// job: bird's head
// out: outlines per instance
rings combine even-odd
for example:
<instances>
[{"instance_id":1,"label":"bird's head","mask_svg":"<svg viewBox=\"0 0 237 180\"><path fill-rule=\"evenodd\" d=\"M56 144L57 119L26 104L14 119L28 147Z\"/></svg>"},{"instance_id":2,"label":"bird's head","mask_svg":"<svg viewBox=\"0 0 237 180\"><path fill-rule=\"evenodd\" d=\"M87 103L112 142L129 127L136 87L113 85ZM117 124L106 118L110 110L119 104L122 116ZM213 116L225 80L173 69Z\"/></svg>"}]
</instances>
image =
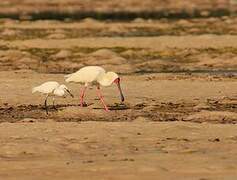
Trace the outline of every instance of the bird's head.
<instances>
[{"instance_id":1,"label":"bird's head","mask_svg":"<svg viewBox=\"0 0 237 180\"><path fill-rule=\"evenodd\" d=\"M74 97L72 93L71 94L70 89L65 85L63 84L59 86L59 89L61 89L66 92L72 97Z\"/></svg>"},{"instance_id":2,"label":"bird's head","mask_svg":"<svg viewBox=\"0 0 237 180\"><path fill-rule=\"evenodd\" d=\"M120 78L117 73L113 72L107 72L106 75L107 81L108 79L109 84L115 83L116 84L118 88L120 93L122 103L124 100L124 96L122 92L122 90L120 84Z\"/></svg>"}]
</instances>

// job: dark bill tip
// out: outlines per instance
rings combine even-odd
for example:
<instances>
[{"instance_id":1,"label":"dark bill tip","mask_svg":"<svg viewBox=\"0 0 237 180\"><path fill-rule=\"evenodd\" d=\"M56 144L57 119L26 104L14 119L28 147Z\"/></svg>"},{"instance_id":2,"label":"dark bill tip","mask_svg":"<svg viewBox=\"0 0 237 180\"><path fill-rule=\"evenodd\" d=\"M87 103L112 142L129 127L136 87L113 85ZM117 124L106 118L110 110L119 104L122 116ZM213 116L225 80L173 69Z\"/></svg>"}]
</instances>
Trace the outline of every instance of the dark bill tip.
<instances>
[{"instance_id":1,"label":"dark bill tip","mask_svg":"<svg viewBox=\"0 0 237 180\"><path fill-rule=\"evenodd\" d=\"M66 90L73 99L74 97L74 95L68 90Z\"/></svg>"},{"instance_id":2,"label":"dark bill tip","mask_svg":"<svg viewBox=\"0 0 237 180\"><path fill-rule=\"evenodd\" d=\"M120 84L120 79L117 83L118 88L120 93L122 103L123 102L124 102L125 99L123 94L122 91Z\"/></svg>"}]
</instances>

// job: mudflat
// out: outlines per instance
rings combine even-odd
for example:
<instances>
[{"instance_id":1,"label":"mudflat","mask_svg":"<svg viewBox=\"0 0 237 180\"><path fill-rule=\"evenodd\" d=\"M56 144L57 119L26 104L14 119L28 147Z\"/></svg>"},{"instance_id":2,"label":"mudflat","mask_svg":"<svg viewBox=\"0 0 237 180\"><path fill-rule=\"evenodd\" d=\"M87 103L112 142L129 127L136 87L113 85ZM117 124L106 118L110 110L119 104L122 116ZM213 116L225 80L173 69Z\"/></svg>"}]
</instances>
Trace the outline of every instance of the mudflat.
<instances>
[{"instance_id":1,"label":"mudflat","mask_svg":"<svg viewBox=\"0 0 237 180\"><path fill-rule=\"evenodd\" d=\"M58 20L0 19L0 158L0 179L22 179L26 180L37 179L178 179L198 180L221 179L233 180L237 178L237 60L237 42L237 18L233 16L214 17L183 19L145 19L139 18L129 21L100 21L90 18L86 18L82 20ZM95 92L95 88L88 89L85 99L88 107L80 107L79 101L82 85L76 84L66 84L64 76L88 65L99 65L110 71L118 72L121 78L121 86L125 96L125 103L120 102L119 93L115 85L101 90L111 111L106 114ZM67 85L75 97L60 98L56 99L56 111L53 107L49 99L49 114L46 115L43 103L45 96L31 93L33 87L51 79ZM13 1L1 7L0 11L4 14L13 2L14 7L21 6L30 13L34 5L27 1L23 4ZM175 6L169 1L169 8L179 8L184 5L180 2ZM39 11L52 10L50 4L41 7ZM113 5L114 1L110 4L105 4L103 10L108 11ZM77 8L81 8L77 1L70 1ZM132 7L133 1L128 1L128 9ZM13 8L12 13L17 13L17 8ZM138 3L135 7L146 7ZM36 1L42 5L44 1ZM151 0L147 4L150 8Z\"/></svg>"}]
</instances>

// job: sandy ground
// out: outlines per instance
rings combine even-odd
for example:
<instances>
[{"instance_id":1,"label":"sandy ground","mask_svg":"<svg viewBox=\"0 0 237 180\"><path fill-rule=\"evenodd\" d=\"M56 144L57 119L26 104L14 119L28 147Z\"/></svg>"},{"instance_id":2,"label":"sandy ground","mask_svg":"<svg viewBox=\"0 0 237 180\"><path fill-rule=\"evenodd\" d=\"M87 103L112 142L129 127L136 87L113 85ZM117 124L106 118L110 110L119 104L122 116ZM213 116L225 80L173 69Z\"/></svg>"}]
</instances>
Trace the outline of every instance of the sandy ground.
<instances>
[{"instance_id":1,"label":"sandy ground","mask_svg":"<svg viewBox=\"0 0 237 180\"><path fill-rule=\"evenodd\" d=\"M67 20L63 21L53 20L39 20L39 21L0 19L0 179L20 179L24 180L39 179L172 179L203 180L233 180L237 179L237 91L237 40L236 27L237 17L224 17L180 19L175 20L163 19L157 20L137 18L129 22L99 21L89 18L79 21ZM55 80L61 83L65 83L63 75L74 72L85 65L101 65L107 70L119 72L121 79L121 83L125 98L125 103L120 103L118 91L115 85L107 88L101 88L110 110L109 114L104 111L94 89L88 89L86 96L87 107L80 107L79 102L81 85L75 84L66 84L75 96L56 100L56 111L49 100L49 115L46 115L43 104L45 96L31 93L31 88L48 80ZM35 5L26 0L21 4L17 1L1 1L5 5L0 7L0 12L6 13L13 4L12 12L20 11L16 8L22 5L30 13ZM197 0L192 3L178 1L175 5L169 1L167 7L172 9L193 8L201 3ZM135 6L132 11L140 10L151 6L151 1L147 1L146 5L130 0L127 7ZM55 4L67 1L54 1L45 5L43 1L35 1L44 4L39 11L52 9ZM81 9L83 4L78 5L79 1L70 0L69 6ZM104 4L103 11L108 10L120 1L113 2ZM207 1L200 6L202 10L213 6ZM226 1L217 1L225 7ZM96 1L100 3L105 1Z\"/></svg>"},{"instance_id":2,"label":"sandy ground","mask_svg":"<svg viewBox=\"0 0 237 180\"><path fill-rule=\"evenodd\" d=\"M237 135L236 126L230 125L221 125L201 124L182 122L138 122L94 122L72 123L57 123L53 122L41 123L19 123L15 124L5 123L0 124L1 144L0 156L1 158L0 168L1 167L0 175L2 179L95 179L171 179L175 178L182 179L191 179L195 180L200 179L236 179L237 174L236 163L236 147Z\"/></svg>"},{"instance_id":3,"label":"sandy ground","mask_svg":"<svg viewBox=\"0 0 237 180\"><path fill-rule=\"evenodd\" d=\"M79 105L79 92L80 86L76 84L68 84L76 98L57 99L57 112L51 106L49 115L46 114L42 104L45 96L31 95L31 87L47 80L56 80L63 82L63 74L42 74L22 70L20 71L2 71L0 77L1 101L0 108L1 115L0 134L0 142L1 146L0 153L0 178L5 179L76 179L80 178L85 179L171 179L175 178L182 179L236 179L237 175L236 157L237 153L237 129L236 92L237 84L236 80L230 77L215 76L202 74L196 75L161 74L122 76L122 86L126 100L124 105L118 107L113 103L120 103L116 87L103 88L103 92L106 102L110 105L111 111L106 114L100 104L93 89L89 90L86 96L86 100L89 106L82 109Z\"/></svg>"}]
</instances>

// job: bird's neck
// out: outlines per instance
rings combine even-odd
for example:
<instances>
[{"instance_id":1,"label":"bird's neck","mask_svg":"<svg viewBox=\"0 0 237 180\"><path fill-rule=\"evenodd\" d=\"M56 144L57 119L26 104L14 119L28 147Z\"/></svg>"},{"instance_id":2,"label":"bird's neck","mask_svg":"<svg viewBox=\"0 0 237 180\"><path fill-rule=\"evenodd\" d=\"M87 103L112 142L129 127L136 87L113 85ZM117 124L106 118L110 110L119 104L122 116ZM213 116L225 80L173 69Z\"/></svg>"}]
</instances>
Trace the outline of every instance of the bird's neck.
<instances>
[{"instance_id":1,"label":"bird's neck","mask_svg":"<svg viewBox=\"0 0 237 180\"><path fill-rule=\"evenodd\" d=\"M58 96L63 96L65 92L64 91L62 88L59 87L55 89L53 93Z\"/></svg>"},{"instance_id":2,"label":"bird's neck","mask_svg":"<svg viewBox=\"0 0 237 180\"><path fill-rule=\"evenodd\" d=\"M108 79L110 78L108 78L106 73L102 74L102 75L98 77L97 81L100 85L105 86L110 86L111 84L110 80Z\"/></svg>"}]
</instances>

